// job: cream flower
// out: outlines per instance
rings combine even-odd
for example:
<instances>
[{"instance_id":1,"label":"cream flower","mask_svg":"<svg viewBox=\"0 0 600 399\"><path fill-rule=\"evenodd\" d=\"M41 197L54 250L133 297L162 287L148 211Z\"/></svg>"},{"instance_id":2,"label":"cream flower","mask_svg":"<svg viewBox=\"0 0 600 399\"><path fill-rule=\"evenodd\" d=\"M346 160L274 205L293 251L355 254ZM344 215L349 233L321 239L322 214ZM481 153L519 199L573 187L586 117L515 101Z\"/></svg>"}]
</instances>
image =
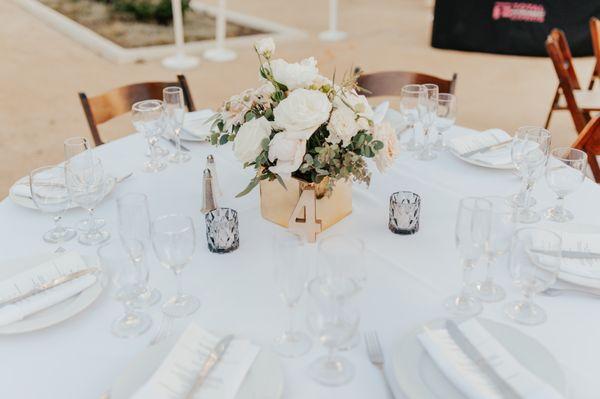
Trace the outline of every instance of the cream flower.
<instances>
[{"instance_id":1,"label":"cream flower","mask_svg":"<svg viewBox=\"0 0 600 399\"><path fill-rule=\"evenodd\" d=\"M270 172L280 175L282 178L287 179L291 177L291 173L295 172L299 168L303 161L304 156L306 152L306 140L291 139L287 137L282 133L277 133L270 142L268 157L271 162L275 162L277 159L276 165L269 168Z\"/></svg>"},{"instance_id":2,"label":"cream flower","mask_svg":"<svg viewBox=\"0 0 600 399\"><path fill-rule=\"evenodd\" d=\"M361 128L356 121L356 114L346 106L334 109L332 113L327 127L329 134L327 141L333 144L337 144L341 142L343 147L348 146L351 142L352 138L356 135Z\"/></svg>"},{"instance_id":3,"label":"cream flower","mask_svg":"<svg viewBox=\"0 0 600 399\"><path fill-rule=\"evenodd\" d=\"M350 107L359 117L358 122L362 129L368 129L370 120L371 122L374 116L374 112L364 95L358 95L354 90L350 91L345 90L343 91L339 91L333 101L333 105L338 108L345 107Z\"/></svg>"},{"instance_id":4,"label":"cream flower","mask_svg":"<svg viewBox=\"0 0 600 399\"><path fill-rule=\"evenodd\" d=\"M269 60L275 51L275 43L273 38L269 37L265 38L259 40L255 42L254 46L258 54L263 56Z\"/></svg>"},{"instance_id":5,"label":"cream flower","mask_svg":"<svg viewBox=\"0 0 600 399\"><path fill-rule=\"evenodd\" d=\"M274 108L274 125L278 128L284 130L287 138L306 140L314 133L316 129L328 120L332 105L326 95L319 91L303 89L297 89L292 92Z\"/></svg>"},{"instance_id":6,"label":"cream flower","mask_svg":"<svg viewBox=\"0 0 600 399\"><path fill-rule=\"evenodd\" d=\"M264 139L269 137L271 133L271 123L264 117L262 117L245 123L241 126L234 140L234 154L239 161L244 162L253 162L262 150L261 144Z\"/></svg>"},{"instance_id":7,"label":"cream flower","mask_svg":"<svg viewBox=\"0 0 600 399\"><path fill-rule=\"evenodd\" d=\"M270 66L272 71L273 77L276 81L286 86L290 90L294 90L300 88L308 88L313 84L319 75L319 73L316 60L312 57L300 61L299 63L289 63L282 59L278 59L270 61Z\"/></svg>"},{"instance_id":8,"label":"cream flower","mask_svg":"<svg viewBox=\"0 0 600 399\"><path fill-rule=\"evenodd\" d=\"M376 153L374 160L379 171L383 172L392 165L398 152L398 139L392 126L387 121L381 124L375 125L373 129L373 139L383 142L384 147Z\"/></svg>"}]
</instances>

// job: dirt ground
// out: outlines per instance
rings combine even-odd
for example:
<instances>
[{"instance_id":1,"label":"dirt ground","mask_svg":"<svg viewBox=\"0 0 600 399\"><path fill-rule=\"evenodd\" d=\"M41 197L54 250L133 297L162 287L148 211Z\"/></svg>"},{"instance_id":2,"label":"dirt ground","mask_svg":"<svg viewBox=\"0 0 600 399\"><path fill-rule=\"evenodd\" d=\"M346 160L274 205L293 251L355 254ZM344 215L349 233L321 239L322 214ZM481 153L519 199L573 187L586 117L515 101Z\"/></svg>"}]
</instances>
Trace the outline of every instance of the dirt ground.
<instances>
[{"instance_id":1,"label":"dirt ground","mask_svg":"<svg viewBox=\"0 0 600 399\"><path fill-rule=\"evenodd\" d=\"M319 59L321 71L330 74L335 70L343 71L353 65L359 65L366 71L401 69L424 72L449 78L454 71L458 73L459 124L480 129L499 127L511 132L521 125L543 125L557 81L550 61L545 58L513 57L432 49L429 45L432 11L426 0L340 0L340 27L350 33L346 41L333 44L318 42L317 35L327 24L326 0L229 0L229 7L233 10L271 20L301 29L308 33L308 39L279 43L277 56L294 60L313 55ZM175 72L164 69L159 61L141 64L118 65L104 59L48 26L22 9L12 0L0 1L0 164L0 198L4 196L12 182L35 167L62 161L62 142L66 137L90 134L77 95L78 90L94 95L114 87L134 82L174 79ZM217 107L225 97L257 84L256 59L250 48L240 48L238 60L222 64L204 62L197 68L186 73L197 107ZM567 112L557 112L551 126L554 145L571 144L576 134ZM132 132L126 116L102 129L110 138ZM594 61L590 58L576 59L577 70L582 82L590 76Z\"/></svg>"}]
</instances>

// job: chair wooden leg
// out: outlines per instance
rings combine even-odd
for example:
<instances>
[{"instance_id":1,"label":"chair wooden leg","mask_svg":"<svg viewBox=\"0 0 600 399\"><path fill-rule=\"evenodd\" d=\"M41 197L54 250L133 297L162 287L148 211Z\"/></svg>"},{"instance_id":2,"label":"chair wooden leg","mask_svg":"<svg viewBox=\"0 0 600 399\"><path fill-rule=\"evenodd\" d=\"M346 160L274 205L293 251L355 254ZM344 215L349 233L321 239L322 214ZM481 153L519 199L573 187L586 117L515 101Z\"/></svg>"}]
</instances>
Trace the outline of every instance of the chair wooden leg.
<instances>
[{"instance_id":1,"label":"chair wooden leg","mask_svg":"<svg viewBox=\"0 0 600 399\"><path fill-rule=\"evenodd\" d=\"M548 113L546 121L544 127L546 129L548 129L552 115L553 111L554 111L554 107L551 107Z\"/></svg>"}]
</instances>

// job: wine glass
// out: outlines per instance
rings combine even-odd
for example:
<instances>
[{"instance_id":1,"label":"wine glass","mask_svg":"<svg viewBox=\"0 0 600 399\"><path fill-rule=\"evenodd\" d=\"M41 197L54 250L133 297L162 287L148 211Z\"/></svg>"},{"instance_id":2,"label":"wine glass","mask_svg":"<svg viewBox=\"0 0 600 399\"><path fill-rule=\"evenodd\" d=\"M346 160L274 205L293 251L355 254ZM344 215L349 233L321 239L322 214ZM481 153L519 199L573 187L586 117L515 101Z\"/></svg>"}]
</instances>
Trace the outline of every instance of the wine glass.
<instances>
[{"instance_id":1,"label":"wine glass","mask_svg":"<svg viewBox=\"0 0 600 399\"><path fill-rule=\"evenodd\" d=\"M457 100L455 95L448 93L439 93L437 102L436 117L434 121L434 125L438 133L437 139L434 143L434 148L440 150L444 149L445 147L444 133L452 127L455 123L457 112Z\"/></svg>"},{"instance_id":2,"label":"wine glass","mask_svg":"<svg viewBox=\"0 0 600 399\"><path fill-rule=\"evenodd\" d=\"M482 309L482 305L478 298L471 295L469 287L471 273L477 263L483 256L490 236L492 203L488 200L483 198L468 197L460 200L457 217L455 233L455 242L462 262L463 276L463 287L460 294L450 297L445 302L445 306L453 315L466 317L478 315Z\"/></svg>"},{"instance_id":3,"label":"wine glass","mask_svg":"<svg viewBox=\"0 0 600 399\"><path fill-rule=\"evenodd\" d=\"M109 272L111 285L113 288L113 297L124 304L124 315L113 321L111 330L115 336L125 338L130 338L139 336L146 332L152 325L152 319L146 314L134 310L132 305L137 296L137 289L141 281L141 275L139 269L139 259L135 260L130 255L131 252L125 249L118 240L102 245L98 250L98 255L101 263L105 270ZM129 241L131 248L135 248L134 252L139 255L143 252L143 246L141 242L137 241Z\"/></svg>"},{"instance_id":4,"label":"wine glass","mask_svg":"<svg viewBox=\"0 0 600 399\"><path fill-rule=\"evenodd\" d=\"M365 245L361 239L341 234L337 234L326 237L320 240L318 244L319 259L323 260L319 263L318 276L327 283L331 285L334 282L343 282L346 286L337 285L344 290L343 294L348 298L366 286L367 276L364 257Z\"/></svg>"},{"instance_id":5,"label":"wine glass","mask_svg":"<svg viewBox=\"0 0 600 399\"><path fill-rule=\"evenodd\" d=\"M479 299L485 302L498 302L505 298L506 294L503 288L494 283L492 270L493 266L498 259L509 251L512 238L515 230L514 215L514 209L506 198L497 196L484 197L492 204L491 213L491 222L490 235L485 248L486 268L486 278L482 281L475 283L475 291Z\"/></svg>"},{"instance_id":6,"label":"wine glass","mask_svg":"<svg viewBox=\"0 0 600 399\"><path fill-rule=\"evenodd\" d=\"M143 100L132 105L132 122L137 131L143 133L148 143L150 151L150 160L144 166L144 171L149 172L157 172L163 170L167 165L160 159L157 152L157 144L159 139L163 132L165 122L163 112L163 101L157 100Z\"/></svg>"},{"instance_id":7,"label":"wine glass","mask_svg":"<svg viewBox=\"0 0 600 399\"><path fill-rule=\"evenodd\" d=\"M531 192L537 179L544 173L550 147L551 137L549 130L538 127L526 126L518 129L512 141L511 150L511 156L513 164L522 178L522 187L520 191L513 199L514 206L518 209L516 216L516 220L521 223L534 223L540 220L540 215L532 209L532 205L536 202L531 201Z\"/></svg>"},{"instance_id":8,"label":"wine glass","mask_svg":"<svg viewBox=\"0 0 600 399\"><path fill-rule=\"evenodd\" d=\"M354 336L357 330L360 319L358 311L337 295L341 288L335 286L341 281L335 282L331 285L318 278L311 281L308 286L308 290L311 301L307 317L307 323L310 330L328 350L328 355L320 357L309 366L309 372L313 379L324 385L333 386L339 386L350 382L355 374L355 368L347 359L336 354L337 350Z\"/></svg>"},{"instance_id":9,"label":"wine glass","mask_svg":"<svg viewBox=\"0 0 600 399\"><path fill-rule=\"evenodd\" d=\"M100 160L87 157L74 157L65 163L67 188L72 202L88 211L89 223L90 228L86 231L82 231L79 236L79 243L86 245L94 245L102 243L106 241L110 238L110 233L102 228L98 228L94 222L94 212L96 207L104 197L106 188L106 181L102 164Z\"/></svg>"},{"instance_id":10,"label":"wine glass","mask_svg":"<svg viewBox=\"0 0 600 399\"><path fill-rule=\"evenodd\" d=\"M306 249L302 238L293 232L286 231L274 237L274 272L276 284L282 299L289 309L290 317L288 329L279 337L275 340L274 347L275 351L284 357L298 357L308 352L312 345L311 339L305 334L294 329L294 312L304 292L309 273L309 263L305 258Z\"/></svg>"},{"instance_id":11,"label":"wine glass","mask_svg":"<svg viewBox=\"0 0 600 399\"><path fill-rule=\"evenodd\" d=\"M417 140L417 136L415 126L418 121L419 123L419 106L422 100L421 100L426 94L423 85L411 84L403 86L401 90L400 109L402 115L408 127L412 132L409 141L405 144L405 148L409 151L416 151L420 149L421 145Z\"/></svg>"},{"instance_id":12,"label":"wine glass","mask_svg":"<svg viewBox=\"0 0 600 399\"><path fill-rule=\"evenodd\" d=\"M163 89L163 98L166 122L172 133L176 144L176 151L169 159L170 162L175 163L183 163L187 162L191 159L190 155L181 150L181 140L180 135L185 115L185 109L183 91L180 87L173 86Z\"/></svg>"},{"instance_id":13,"label":"wine glass","mask_svg":"<svg viewBox=\"0 0 600 399\"><path fill-rule=\"evenodd\" d=\"M189 217L182 215L173 214L161 216L153 221L151 229L151 239L155 253L161 264L175 274L177 285L177 294L166 301L163 305L162 310L166 315L177 318L187 316L196 312L200 305L200 301L192 295L183 293L181 277L181 273L185 267L191 260L195 251L196 243L196 238L193 220Z\"/></svg>"},{"instance_id":14,"label":"wine glass","mask_svg":"<svg viewBox=\"0 0 600 399\"><path fill-rule=\"evenodd\" d=\"M145 194L137 193L128 193L117 198L117 203L119 234L121 241L126 248L130 247L128 244L131 240L143 242L145 249L150 247L150 218L147 197ZM148 283L150 272L146 264L142 264L141 268L143 272L143 283L140 285L137 299L133 302L133 306L139 308L145 308L154 305L160 300L161 296L160 292L155 288L149 288Z\"/></svg>"},{"instance_id":15,"label":"wine glass","mask_svg":"<svg viewBox=\"0 0 600 399\"><path fill-rule=\"evenodd\" d=\"M546 219L557 222L566 222L573 219L573 214L564 207L564 202L565 196L575 191L584 181L587 164L587 154L583 151L576 149L565 147L551 150L551 157L559 162L550 162L546 169L546 181L548 185L557 195L557 202L555 206L546 210Z\"/></svg>"},{"instance_id":16,"label":"wine glass","mask_svg":"<svg viewBox=\"0 0 600 399\"><path fill-rule=\"evenodd\" d=\"M71 240L76 234L74 229L61 226L62 216L65 210L69 207L70 201L69 193L66 186L65 174L65 170L64 166L45 166L34 170L30 173L29 180L31 196L33 201L37 208L43 212L52 214L54 219L55 227L47 232L43 236L43 240L49 243L61 243Z\"/></svg>"},{"instance_id":17,"label":"wine glass","mask_svg":"<svg viewBox=\"0 0 600 399\"><path fill-rule=\"evenodd\" d=\"M415 158L419 160L427 161L435 159L438 155L432 151L433 147L433 143L430 142L431 139L429 134L437 115L438 98L439 90L438 86L434 84L424 84L423 87L425 95L421 97L418 109L419 117L424 130L424 139L421 151L416 153L415 154Z\"/></svg>"},{"instance_id":18,"label":"wine glass","mask_svg":"<svg viewBox=\"0 0 600 399\"><path fill-rule=\"evenodd\" d=\"M514 285L521 290L524 296L524 300L508 303L504 309L507 316L520 324L535 325L543 323L547 317L545 311L534 302L534 295L544 290L553 284L556 280L561 263L561 251L562 241L560 236L554 232L538 228L529 227L518 229L512 241L509 268Z\"/></svg>"}]
</instances>

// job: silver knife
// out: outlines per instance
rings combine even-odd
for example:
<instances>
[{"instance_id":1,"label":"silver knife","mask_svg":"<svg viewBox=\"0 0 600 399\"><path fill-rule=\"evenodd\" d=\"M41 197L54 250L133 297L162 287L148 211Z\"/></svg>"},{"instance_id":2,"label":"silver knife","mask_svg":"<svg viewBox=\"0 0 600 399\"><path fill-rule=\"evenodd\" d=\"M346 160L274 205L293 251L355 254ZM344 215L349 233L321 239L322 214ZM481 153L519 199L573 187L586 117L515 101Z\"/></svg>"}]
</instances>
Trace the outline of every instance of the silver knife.
<instances>
[{"instance_id":1,"label":"silver knife","mask_svg":"<svg viewBox=\"0 0 600 399\"><path fill-rule=\"evenodd\" d=\"M493 150L504 147L505 146L511 143L512 143L512 139L511 139L496 144L480 148L476 150L471 151L461 154L462 157L470 157L476 154L484 153Z\"/></svg>"},{"instance_id":2,"label":"silver knife","mask_svg":"<svg viewBox=\"0 0 600 399\"><path fill-rule=\"evenodd\" d=\"M560 253L561 257L567 258L578 259L600 259L600 253L579 251L569 250L561 250ZM544 250L540 249L531 249L531 252L537 253L550 256L557 256L557 251Z\"/></svg>"},{"instance_id":3,"label":"silver knife","mask_svg":"<svg viewBox=\"0 0 600 399\"><path fill-rule=\"evenodd\" d=\"M506 399L510 398L515 399L522 399L521 395L516 392L496 371L490 364L489 362L468 339L459 328L455 322L451 320L446 320L446 328L450 336L457 345L469 359L471 359L476 365L497 387L502 393L502 397Z\"/></svg>"},{"instance_id":4,"label":"silver knife","mask_svg":"<svg viewBox=\"0 0 600 399\"><path fill-rule=\"evenodd\" d=\"M167 138L167 141L175 147L177 147L177 144L175 140L171 138ZM182 144L180 144L180 147L182 151L189 152L190 150Z\"/></svg>"},{"instance_id":5,"label":"silver knife","mask_svg":"<svg viewBox=\"0 0 600 399\"><path fill-rule=\"evenodd\" d=\"M197 390L200 388L207 378L210 373L222 358L227 349L234 337L233 335L227 335L222 339L218 342L209 354L201 369L197 378L194 384L188 393L185 399L192 399Z\"/></svg>"}]
</instances>

